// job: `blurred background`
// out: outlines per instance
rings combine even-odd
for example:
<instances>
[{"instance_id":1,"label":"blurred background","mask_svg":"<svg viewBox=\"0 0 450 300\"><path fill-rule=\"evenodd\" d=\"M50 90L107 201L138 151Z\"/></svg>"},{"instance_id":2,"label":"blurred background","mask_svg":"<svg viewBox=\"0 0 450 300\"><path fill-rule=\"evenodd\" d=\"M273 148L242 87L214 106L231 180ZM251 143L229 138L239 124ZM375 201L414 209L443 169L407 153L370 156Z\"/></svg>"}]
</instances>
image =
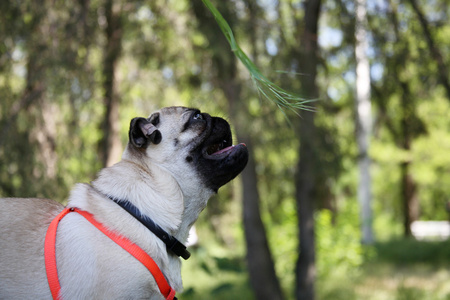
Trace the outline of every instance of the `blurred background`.
<instances>
[{"instance_id":1,"label":"blurred background","mask_svg":"<svg viewBox=\"0 0 450 300\"><path fill-rule=\"evenodd\" d=\"M90 182L101 168L117 162L126 143L129 121L135 116L146 116L162 106L184 105L226 118L232 124L236 141L247 143L252 157L243 174L225 187L211 200L196 225L198 237L191 259L183 263L184 290L179 299L450 299L449 197L450 193L450 24L448 20L450 9L446 0L335 0L240 0L212 2L229 23L240 46L268 78L285 89L310 101L310 111L284 112L257 92L248 72L236 58L211 13L200 0L137 1L107 0L49 1L9 0L0 3L0 197L47 197L64 203L75 182Z\"/></svg>"}]
</instances>

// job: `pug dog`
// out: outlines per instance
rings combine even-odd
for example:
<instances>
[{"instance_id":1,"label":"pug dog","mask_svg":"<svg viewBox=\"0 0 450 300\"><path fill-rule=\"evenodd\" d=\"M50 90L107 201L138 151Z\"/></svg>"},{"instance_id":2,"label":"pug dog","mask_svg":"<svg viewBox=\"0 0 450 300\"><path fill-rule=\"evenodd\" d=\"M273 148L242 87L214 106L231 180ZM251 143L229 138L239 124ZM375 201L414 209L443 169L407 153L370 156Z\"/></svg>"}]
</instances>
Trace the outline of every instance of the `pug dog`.
<instances>
[{"instance_id":1,"label":"pug dog","mask_svg":"<svg viewBox=\"0 0 450 300\"><path fill-rule=\"evenodd\" d=\"M205 207L209 198L222 186L236 177L244 168L248 159L248 152L245 144L232 145L232 136L229 124L224 119L211 116L196 109L181 107L168 107L151 114L149 118L135 118L130 122L129 141L119 163L100 171L96 179L89 184L76 184L69 197L67 208L81 210L89 213L109 231L127 239L139 247L150 256L159 268L168 284L176 291L182 291L181 264L180 256L188 258L189 253L182 244L187 240L189 230ZM164 299L154 277L144 265L98 229L79 213L69 213L59 221L56 233L55 257L60 289L56 297L62 299ZM64 208L61 204L47 199L25 198L0 198L0 299L52 299L51 294L44 256L44 242L49 225ZM164 240L168 238L176 244L172 249ZM149 230L148 221L157 228L156 232Z\"/></svg>"}]
</instances>

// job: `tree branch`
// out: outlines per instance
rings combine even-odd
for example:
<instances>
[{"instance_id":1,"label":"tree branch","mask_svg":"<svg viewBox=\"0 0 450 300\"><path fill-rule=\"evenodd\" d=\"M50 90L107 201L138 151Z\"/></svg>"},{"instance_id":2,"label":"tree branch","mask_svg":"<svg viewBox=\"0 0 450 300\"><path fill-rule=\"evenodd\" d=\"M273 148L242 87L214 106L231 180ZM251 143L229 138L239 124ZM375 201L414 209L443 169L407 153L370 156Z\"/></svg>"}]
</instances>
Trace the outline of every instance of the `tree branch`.
<instances>
[{"instance_id":1,"label":"tree branch","mask_svg":"<svg viewBox=\"0 0 450 300\"><path fill-rule=\"evenodd\" d=\"M436 62L438 66L438 77L440 82L444 87L446 91L448 100L450 100L450 83L448 75L449 71L445 63L442 55L435 43L430 30L428 21L427 21L416 0L409 0L410 3L419 20L425 35L426 40L432 57Z\"/></svg>"}]
</instances>

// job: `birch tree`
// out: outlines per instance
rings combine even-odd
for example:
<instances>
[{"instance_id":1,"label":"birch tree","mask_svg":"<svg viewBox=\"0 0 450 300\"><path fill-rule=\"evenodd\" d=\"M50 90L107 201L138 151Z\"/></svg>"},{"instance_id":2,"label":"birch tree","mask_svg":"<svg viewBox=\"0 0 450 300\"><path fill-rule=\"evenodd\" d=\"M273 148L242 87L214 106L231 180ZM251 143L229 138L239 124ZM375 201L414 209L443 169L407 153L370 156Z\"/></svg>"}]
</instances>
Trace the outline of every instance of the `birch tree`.
<instances>
[{"instance_id":1,"label":"birch tree","mask_svg":"<svg viewBox=\"0 0 450 300\"><path fill-rule=\"evenodd\" d=\"M372 123L370 95L370 67L367 55L368 44L367 29L367 21L366 0L356 0L356 7L355 40L356 72L356 137L358 148L358 160L359 176L358 191L357 195L360 206L360 218L362 233L362 242L365 244L371 244L374 240L372 229L371 192L370 159L369 154L369 147Z\"/></svg>"}]
</instances>

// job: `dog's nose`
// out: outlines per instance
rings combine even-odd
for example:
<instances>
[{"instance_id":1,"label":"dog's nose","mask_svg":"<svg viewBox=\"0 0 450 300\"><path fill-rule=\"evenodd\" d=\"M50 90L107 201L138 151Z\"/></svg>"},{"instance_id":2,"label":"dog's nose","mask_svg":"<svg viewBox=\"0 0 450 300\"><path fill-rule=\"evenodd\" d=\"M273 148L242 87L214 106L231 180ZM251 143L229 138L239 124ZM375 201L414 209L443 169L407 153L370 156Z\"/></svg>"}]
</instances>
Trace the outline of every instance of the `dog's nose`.
<instances>
[{"instance_id":1,"label":"dog's nose","mask_svg":"<svg viewBox=\"0 0 450 300\"><path fill-rule=\"evenodd\" d=\"M228 122L222 118L218 117L213 117L212 120L214 130L220 130L220 132L225 132L230 131L230 126Z\"/></svg>"}]
</instances>

